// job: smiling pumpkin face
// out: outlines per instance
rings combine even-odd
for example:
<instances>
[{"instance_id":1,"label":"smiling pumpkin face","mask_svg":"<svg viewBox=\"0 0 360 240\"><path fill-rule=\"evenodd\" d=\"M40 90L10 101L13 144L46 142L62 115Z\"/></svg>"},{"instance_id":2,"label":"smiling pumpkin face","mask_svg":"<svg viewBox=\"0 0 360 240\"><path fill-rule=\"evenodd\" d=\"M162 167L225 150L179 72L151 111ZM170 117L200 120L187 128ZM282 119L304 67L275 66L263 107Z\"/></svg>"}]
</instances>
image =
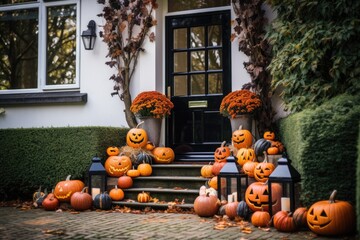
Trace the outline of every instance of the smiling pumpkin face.
<instances>
[{"instance_id":1,"label":"smiling pumpkin face","mask_svg":"<svg viewBox=\"0 0 360 240\"><path fill-rule=\"evenodd\" d=\"M153 153L154 157L154 161L155 163L166 164L173 162L175 157L175 153L174 152L171 148L167 147L156 147L155 149L154 147Z\"/></svg>"},{"instance_id":2,"label":"smiling pumpkin face","mask_svg":"<svg viewBox=\"0 0 360 240\"><path fill-rule=\"evenodd\" d=\"M247 204L251 210L256 211L268 211L269 207L269 199L268 184L260 182L255 182L248 186L248 187L245 193L245 199ZM282 188L280 184L274 183L270 185L273 187L271 188L272 192L272 210L273 214L274 214L280 210L281 206L280 200L282 195Z\"/></svg>"},{"instance_id":3,"label":"smiling pumpkin face","mask_svg":"<svg viewBox=\"0 0 360 240\"><path fill-rule=\"evenodd\" d=\"M253 139L251 132L245 129L242 129L242 126L240 125L239 129L234 131L231 138L233 146L238 149L243 148L248 148L252 145Z\"/></svg>"},{"instance_id":4,"label":"smiling pumpkin face","mask_svg":"<svg viewBox=\"0 0 360 240\"><path fill-rule=\"evenodd\" d=\"M128 146L135 148L142 148L146 147L148 140L148 136L145 130L140 128L133 128L129 130L126 136L126 142Z\"/></svg>"},{"instance_id":5,"label":"smiling pumpkin face","mask_svg":"<svg viewBox=\"0 0 360 240\"><path fill-rule=\"evenodd\" d=\"M55 197L60 201L62 202L66 202L70 201L70 199L73 193L82 191L85 185L82 181L78 180L70 180L71 176L72 175L68 175L66 179L66 180L58 182L55 187L54 192Z\"/></svg>"},{"instance_id":6,"label":"smiling pumpkin face","mask_svg":"<svg viewBox=\"0 0 360 240\"><path fill-rule=\"evenodd\" d=\"M130 158L124 155L120 156L110 156L105 162L105 169L108 175L114 177L119 177L123 175L132 167L132 163Z\"/></svg>"},{"instance_id":7,"label":"smiling pumpkin face","mask_svg":"<svg viewBox=\"0 0 360 240\"><path fill-rule=\"evenodd\" d=\"M216 149L214 153L214 158L216 162L226 162L228 157L231 155L231 152L229 147L225 146L226 142L225 140L221 145L221 146Z\"/></svg>"}]
</instances>

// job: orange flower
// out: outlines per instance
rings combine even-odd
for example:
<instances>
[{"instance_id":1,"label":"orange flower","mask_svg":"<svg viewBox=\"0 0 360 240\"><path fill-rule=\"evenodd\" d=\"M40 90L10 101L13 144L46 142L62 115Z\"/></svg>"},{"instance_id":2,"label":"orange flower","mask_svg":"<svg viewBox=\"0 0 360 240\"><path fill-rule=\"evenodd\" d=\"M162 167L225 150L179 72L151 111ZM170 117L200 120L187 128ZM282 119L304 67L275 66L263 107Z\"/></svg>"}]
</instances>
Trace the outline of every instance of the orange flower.
<instances>
[{"instance_id":1,"label":"orange flower","mask_svg":"<svg viewBox=\"0 0 360 240\"><path fill-rule=\"evenodd\" d=\"M155 91L144 91L146 92L141 92L133 101L131 106L130 109L133 113L139 117L149 117L162 118L167 116L171 114L171 110L174 106L172 102L163 94L159 92Z\"/></svg>"},{"instance_id":2,"label":"orange flower","mask_svg":"<svg viewBox=\"0 0 360 240\"><path fill-rule=\"evenodd\" d=\"M221 103L220 108L220 112L223 116L228 117L234 118L237 115L249 113L251 113L257 109L261 106L261 101L258 95L248 90L238 90L230 93L224 97Z\"/></svg>"}]
</instances>

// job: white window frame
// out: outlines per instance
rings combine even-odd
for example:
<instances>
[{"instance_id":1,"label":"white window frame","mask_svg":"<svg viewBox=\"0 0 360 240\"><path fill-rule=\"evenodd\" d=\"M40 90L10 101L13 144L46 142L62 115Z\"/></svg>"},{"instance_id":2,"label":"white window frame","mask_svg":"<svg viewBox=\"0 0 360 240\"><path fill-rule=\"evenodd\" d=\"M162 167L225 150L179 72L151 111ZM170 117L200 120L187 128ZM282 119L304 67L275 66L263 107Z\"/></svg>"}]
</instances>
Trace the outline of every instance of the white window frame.
<instances>
[{"instance_id":1,"label":"white window frame","mask_svg":"<svg viewBox=\"0 0 360 240\"><path fill-rule=\"evenodd\" d=\"M0 11L22 10L23 9L37 8L39 12L38 20L39 24L38 29L39 29L38 40L38 70L37 88L21 89L16 89L0 90L0 94L27 93L38 93L47 91L74 90L79 90L80 86L80 51L81 47L80 28L80 0L47 1L39 0L33 3L15 4L10 6L6 4L4 7L0 6ZM74 84L69 84L47 85L46 82L46 74L47 70L46 68L47 46L46 41L47 25L47 21L46 16L48 7L70 5L76 4L76 45L75 82Z\"/></svg>"}]
</instances>

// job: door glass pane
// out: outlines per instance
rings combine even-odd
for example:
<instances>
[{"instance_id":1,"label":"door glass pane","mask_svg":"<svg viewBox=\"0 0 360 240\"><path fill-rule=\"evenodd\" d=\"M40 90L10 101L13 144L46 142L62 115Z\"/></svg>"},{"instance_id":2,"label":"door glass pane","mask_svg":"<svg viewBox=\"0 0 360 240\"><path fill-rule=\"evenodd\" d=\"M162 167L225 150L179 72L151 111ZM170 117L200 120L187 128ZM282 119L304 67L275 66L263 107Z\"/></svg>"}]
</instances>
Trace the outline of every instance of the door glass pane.
<instances>
[{"instance_id":1,"label":"door glass pane","mask_svg":"<svg viewBox=\"0 0 360 240\"><path fill-rule=\"evenodd\" d=\"M187 76L174 76L174 95L176 96L180 96L187 95Z\"/></svg>"},{"instance_id":2,"label":"door glass pane","mask_svg":"<svg viewBox=\"0 0 360 240\"><path fill-rule=\"evenodd\" d=\"M0 74L0 90L11 89L22 89L37 88L38 60L38 9L25 9L27 10L4 11L0 13L0 34L2 41L0 41L0 57L1 61Z\"/></svg>"},{"instance_id":3,"label":"door glass pane","mask_svg":"<svg viewBox=\"0 0 360 240\"><path fill-rule=\"evenodd\" d=\"M174 53L174 72L187 72L187 53L185 52L176 52L178 53Z\"/></svg>"},{"instance_id":4,"label":"door glass pane","mask_svg":"<svg viewBox=\"0 0 360 240\"><path fill-rule=\"evenodd\" d=\"M180 11L197 9L224 6L229 6L230 4L230 0L208 0L204 1L184 0L181 1L177 0L168 0L168 10L169 12Z\"/></svg>"},{"instance_id":5,"label":"door glass pane","mask_svg":"<svg viewBox=\"0 0 360 240\"><path fill-rule=\"evenodd\" d=\"M187 30L186 28L182 28L180 29L174 29L174 49L178 49L187 48Z\"/></svg>"},{"instance_id":6,"label":"door glass pane","mask_svg":"<svg viewBox=\"0 0 360 240\"><path fill-rule=\"evenodd\" d=\"M205 45L205 27L193 27L192 29L191 27L190 38L191 36L190 43L190 47L193 48L200 47L204 47Z\"/></svg>"},{"instance_id":7,"label":"door glass pane","mask_svg":"<svg viewBox=\"0 0 360 240\"><path fill-rule=\"evenodd\" d=\"M204 71L205 69L205 51L192 51L191 54L191 71Z\"/></svg>"},{"instance_id":8,"label":"door glass pane","mask_svg":"<svg viewBox=\"0 0 360 240\"><path fill-rule=\"evenodd\" d=\"M66 5L64 6L49 7L47 10L47 18L48 22L47 29L47 76L46 83L47 85L68 84L75 84L76 75L76 5Z\"/></svg>"},{"instance_id":9,"label":"door glass pane","mask_svg":"<svg viewBox=\"0 0 360 240\"><path fill-rule=\"evenodd\" d=\"M206 75L202 74L191 75L191 95L204 94L205 94L205 76Z\"/></svg>"},{"instance_id":10,"label":"door glass pane","mask_svg":"<svg viewBox=\"0 0 360 240\"><path fill-rule=\"evenodd\" d=\"M208 75L208 93L211 94L222 93L222 73L213 73Z\"/></svg>"},{"instance_id":11,"label":"door glass pane","mask_svg":"<svg viewBox=\"0 0 360 240\"><path fill-rule=\"evenodd\" d=\"M222 44L221 26L219 25L208 26L208 45L211 46L221 46Z\"/></svg>"},{"instance_id":12,"label":"door glass pane","mask_svg":"<svg viewBox=\"0 0 360 240\"><path fill-rule=\"evenodd\" d=\"M208 69L211 70L217 70L222 69L222 51L219 49L215 49L217 50L209 50L208 53Z\"/></svg>"},{"instance_id":13,"label":"door glass pane","mask_svg":"<svg viewBox=\"0 0 360 240\"><path fill-rule=\"evenodd\" d=\"M13 4L20 3L33 2L37 2L37 0L0 0L0 6L2 5Z\"/></svg>"}]
</instances>

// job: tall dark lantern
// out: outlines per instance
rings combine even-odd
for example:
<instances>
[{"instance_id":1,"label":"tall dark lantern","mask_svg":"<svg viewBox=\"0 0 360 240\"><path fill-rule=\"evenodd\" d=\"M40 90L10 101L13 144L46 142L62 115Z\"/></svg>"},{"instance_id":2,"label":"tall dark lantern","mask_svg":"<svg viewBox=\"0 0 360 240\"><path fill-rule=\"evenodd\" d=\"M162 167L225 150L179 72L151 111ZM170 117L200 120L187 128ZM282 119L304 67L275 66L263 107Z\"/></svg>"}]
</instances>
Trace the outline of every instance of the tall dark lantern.
<instances>
[{"instance_id":1,"label":"tall dark lantern","mask_svg":"<svg viewBox=\"0 0 360 240\"><path fill-rule=\"evenodd\" d=\"M273 171L269 177L268 182L269 202L269 206L273 205L272 204L272 200L271 185L273 183L278 183L282 184L283 194L281 201L281 209L287 211L294 212L295 208L295 194L296 184L301 181L301 177L299 173L291 164L291 160L287 158L286 152L281 159L279 159L277 163L278 164L274 171ZM272 215L272 208L269 208L270 215Z\"/></svg>"},{"instance_id":2,"label":"tall dark lantern","mask_svg":"<svg viewBox=\"0 0 360 240\"><path fill-rule=\"evenodd\" d=\"M107 174L105 169L101 162L101 158L100 158L96 156L92 158L92 163L90 166L88 173L89 178L88 187L89 191L93 198L94 199L97 194L102 193L106 191L107 183Z\"/></svg>"}]
</instances>

